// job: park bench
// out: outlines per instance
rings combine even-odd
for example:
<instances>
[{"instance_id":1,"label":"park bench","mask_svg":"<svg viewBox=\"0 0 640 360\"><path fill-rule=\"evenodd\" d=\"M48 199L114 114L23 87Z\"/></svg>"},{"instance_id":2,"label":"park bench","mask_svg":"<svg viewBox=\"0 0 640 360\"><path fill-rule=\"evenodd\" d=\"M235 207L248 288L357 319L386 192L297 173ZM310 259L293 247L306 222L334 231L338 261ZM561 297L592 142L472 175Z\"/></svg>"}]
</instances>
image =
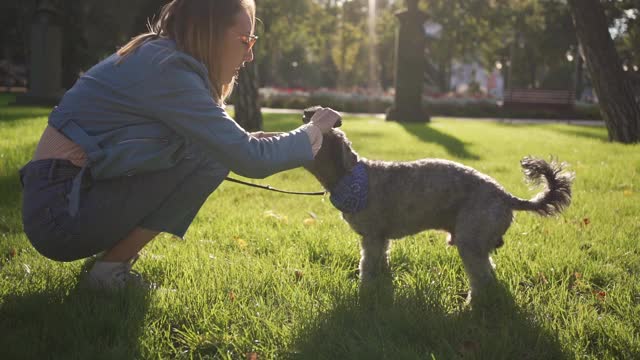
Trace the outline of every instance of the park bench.
<instances>
[{"instance_id":1,"label":"park bench","mask_svg":"<svg viewBox=\"0 0 640 360\"><path fill-rule=\"evenodd\" d=\"M573 91L567 90L524 89L510 89L505 92L504 101L504 107L512 109L517 108L534 108L542 110L571 111L575 103L575 96Z\"/></svg>"}]
</instances>

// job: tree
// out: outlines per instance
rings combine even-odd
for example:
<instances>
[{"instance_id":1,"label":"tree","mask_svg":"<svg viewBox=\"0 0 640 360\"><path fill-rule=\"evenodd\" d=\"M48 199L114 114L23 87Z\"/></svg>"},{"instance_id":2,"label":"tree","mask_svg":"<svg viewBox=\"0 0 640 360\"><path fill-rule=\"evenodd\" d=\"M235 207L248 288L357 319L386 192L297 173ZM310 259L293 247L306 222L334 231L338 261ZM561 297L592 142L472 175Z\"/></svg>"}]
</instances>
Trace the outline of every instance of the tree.
<instances>
[{"instance_id":1,"label":"tree","mask_svg":"<svg viewBox=\"0 0 640 360\"><path fill-rule=\"evenodd\" d=\"M640 0L618 0L616 1L608 1L603 4L609 21L609 27L613 29L614 41L622 60L625 65L632 69L635 66L640 66ZM633 69L634 73L640 71Z\"/></svg>"},{"instance_id":2,"label":"tree","mask_svg":"<svg viewBox=\"0 0 640 360\"><path fill-rule=\"evenodd\" d=\"M262 130L263 121L259 103L258 90L258 83L256 73L256 64L252 62L247 64L240 72L237 85L234 90L234 96L233 96L235 112L235 121L247 131L253 131Z\"/></svg>"},{"instance_id":3,"label":"tree","mask_svg":"<svg viewBox=\"0 0 640 360\"><path fill-rule=\"evenodd\" d=\"M622 65L609 31L604 9L601 3L597 0L568 0L569 7L575 26L577 35L582 47L590 75L595 89L598 96L602 114L608 130L610 140L626 143L634 143L640 141L640 105L635 97L630 78L626 76L622 69Z\"/></svg>"},{"instance_id":4,"label":"tree","mask_svg":"<svg viewBox=\"0 0 640 360\"><path fill-rule=\"evenodd\" d=\"M485 64L491 67L496 62L495 55L499 48L503 46L505 40L511 33L511 14L514 1L505 2L506 0L429 0L421 2L422 8L429 16L429 21L437 23L443 27L439 39L430 40L428 44L429 59L439 70L438 84L441 91L449 91L452 66L454 61L464 61L479 60L484 54L488 58ZM523 2L519 0L515 2Z\"/></svg>"},{"instance_id":5,"label":"tree","mask_svg":"<svg viewBox=\"0 0 640 360\"><path fill-rule=\"evenodd\" d=\"M85 18L84 13L86 6L82 2L64 1L59 4L61 14L64 14L62 19L63 31L62 74L62 86L67 89L71 88L76 81L81 71L85 70L90 64L88 49L88 42L86 36L86 26L83 22Z\"/></svg>"}]
</instances>

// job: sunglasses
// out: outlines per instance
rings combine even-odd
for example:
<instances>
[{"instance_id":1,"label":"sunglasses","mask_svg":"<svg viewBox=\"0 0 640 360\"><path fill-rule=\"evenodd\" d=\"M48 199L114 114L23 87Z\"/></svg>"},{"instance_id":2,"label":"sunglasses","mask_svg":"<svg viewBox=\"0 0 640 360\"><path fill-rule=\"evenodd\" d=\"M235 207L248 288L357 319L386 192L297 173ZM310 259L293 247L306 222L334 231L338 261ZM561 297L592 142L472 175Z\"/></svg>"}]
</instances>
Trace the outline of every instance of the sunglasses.
<instances>
[{"instance_id":1,"label":"sunglasses","mask_svg":"<svg viewBox=\"0 0 640 360\"><path fill-rule=\"evenodd\" d=\"M258 39L258 36L254 35L238 35L238 37L237 38L241 40L241 42L247 46L247 51L250 51L255 44Z\"/></svg>"}]
</instances>

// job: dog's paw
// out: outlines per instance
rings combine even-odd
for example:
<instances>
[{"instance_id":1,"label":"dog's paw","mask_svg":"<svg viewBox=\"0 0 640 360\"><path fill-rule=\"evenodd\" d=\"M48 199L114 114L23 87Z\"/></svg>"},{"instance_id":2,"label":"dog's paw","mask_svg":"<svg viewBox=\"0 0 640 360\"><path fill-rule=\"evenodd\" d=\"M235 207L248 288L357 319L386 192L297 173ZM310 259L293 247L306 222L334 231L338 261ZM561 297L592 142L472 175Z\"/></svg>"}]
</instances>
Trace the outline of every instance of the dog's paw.
<instances>
[{"instance_id":1,"label":"dog's paw","mask_svg":"<svg viewBox=\"0 0 640 360\"><path fill-rule=\"evenodd\" d=\"M393 303L394 290L392 280L390 276L379 276L374 279L369 279L366 281L361 281L359 287L359 294L360 304L365 307L388 306Z\"/></svg>"}]
</instances>

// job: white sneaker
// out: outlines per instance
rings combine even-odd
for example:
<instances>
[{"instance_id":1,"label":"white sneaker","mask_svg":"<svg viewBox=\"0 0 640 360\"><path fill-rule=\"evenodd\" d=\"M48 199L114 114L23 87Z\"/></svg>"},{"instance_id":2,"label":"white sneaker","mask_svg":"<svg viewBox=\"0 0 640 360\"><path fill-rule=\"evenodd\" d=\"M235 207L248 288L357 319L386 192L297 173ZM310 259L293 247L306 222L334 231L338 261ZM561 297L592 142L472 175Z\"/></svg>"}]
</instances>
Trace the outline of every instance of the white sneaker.
<instances>
[{"instance_id":1,"label":"white sneaker","mask_svg":"<svg viewBox=\"0 0 640 360\"><path fill-rule=\"evenodd\" d=\"M96 261L91 270L86 273L82 280L83 286L97 290L104 290L111 291L123 289L128 286L148 288L148 286L139 273L131 270L140 255L136 255L125 262L116 262Z\"/></svg>"}]
</instances>

